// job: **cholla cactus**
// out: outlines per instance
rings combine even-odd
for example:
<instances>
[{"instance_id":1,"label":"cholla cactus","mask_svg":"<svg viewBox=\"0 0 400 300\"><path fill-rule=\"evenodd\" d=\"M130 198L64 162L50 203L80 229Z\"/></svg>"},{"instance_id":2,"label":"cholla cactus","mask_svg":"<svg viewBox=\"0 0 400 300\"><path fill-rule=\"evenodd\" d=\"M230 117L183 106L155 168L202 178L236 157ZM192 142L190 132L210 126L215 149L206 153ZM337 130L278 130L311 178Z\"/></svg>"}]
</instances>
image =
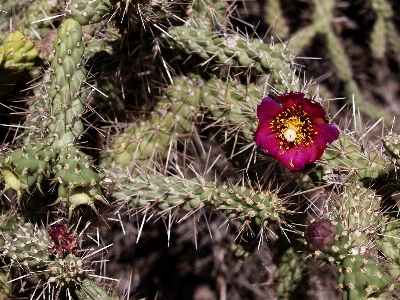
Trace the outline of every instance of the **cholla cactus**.
<instances>
[{"instance_id":1,"label":"cholla cactus","mask_svg":"<svg viewBox=\"0 0 400 300\"><path fill-rule=\"evenodd\" d=\"M212 249L217 259L211 274L219 274L216 282L223 300L228 286L238 296L237 286L243 286L265 299L269 287L269 296L285 299L305 297L305 292L298 294L305 282L311 261L317 260L313 265L330 264L336 271L335 284L344 299L390 298L399 288L398 209L394 202L399 192L400 139L394 129L379 140L368 142L373 126L361 131L354 106L351 131L350 119L339 110L333 121L322 98L313 92L307 71L303 74L296 54L319 33L324 37L334 73L343 81L345 91L357 98L350 104L361 105L363 101L350 61L334 27L335 1L313 0L312 23L299 30L297 41L263 40L254 30L235 23L240 13L223 1L208 0L191 2L70 0L64 6L52 1L6 1L1 7L0 28L10 33L0 36L0 95L7 101L13 100L12 88L19 87L18 76L27 70L28 84L18 96L23 98L25 117L10 126L17 132L4 140L0 155L0 169L2 181L0 226L1 296L60 299L126 299L134 295L137 284L129 291L130 283L123 287L123 277L108 272L105 261L127 256L112 245L121 239L137 241L134 249L149 240L145 224L151 220L164 222L169 246L173 247L175 227L184 228L186 219L193 221L195 246L203 246L197 239L197 226L204 223L211 234L216 228L212 212L221 216L226 230L219 229L219 236L225 236L223 252ZM373 57L382 60L387 49L397 52L392 7L384 0L368 2L377 15L370 37ZM265 1L266 21L273 24L274 7L283 19L285 14L279 1ZM274 31L282 38L290 36L286 20L278 20ZM252 259L267 249L270 257L246 273ZM132 267L135 279L148 270L135 261ZM231 264L236 278L224 277L225 264ZM122 233L115 234L114 221L121 225ZM109 237L104 232L109 229L114 231Z\"/></svg>"}]
</instances>

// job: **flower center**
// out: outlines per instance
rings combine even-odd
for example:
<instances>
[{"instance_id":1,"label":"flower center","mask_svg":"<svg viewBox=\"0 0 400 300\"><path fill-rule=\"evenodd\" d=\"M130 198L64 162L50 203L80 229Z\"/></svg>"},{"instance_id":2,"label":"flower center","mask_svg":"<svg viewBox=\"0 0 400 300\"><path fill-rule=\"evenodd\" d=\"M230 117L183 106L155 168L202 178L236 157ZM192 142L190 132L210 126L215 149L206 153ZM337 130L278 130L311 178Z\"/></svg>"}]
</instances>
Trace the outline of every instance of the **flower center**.
<instances>
[{"instance_id":1,"label":"flower center","mask_svg":"<svg viewBox=\"0 0 400 300\"><path fill-rule=\"evenodd\" d=\"M284 133L284 138L289 142L294 142L296 138L296 130L297 129L290 127L289 128L288 127Z\"/></svg>"},{"instance_id":2,"label":"flower center","mask_svg":"<svg viewBox=\"0 0 400 300\"><path fill-rule=\"evenodd\" d=\"M280 140L280 147L287 149L294 146L303 145L308 145L312 139L313 132L312 128L312 124L309 118L306 113L294 105L291 109L288 109L279 114L271 123L271 128L273 128L277 135Z\"/></svg>"}]
</instances>

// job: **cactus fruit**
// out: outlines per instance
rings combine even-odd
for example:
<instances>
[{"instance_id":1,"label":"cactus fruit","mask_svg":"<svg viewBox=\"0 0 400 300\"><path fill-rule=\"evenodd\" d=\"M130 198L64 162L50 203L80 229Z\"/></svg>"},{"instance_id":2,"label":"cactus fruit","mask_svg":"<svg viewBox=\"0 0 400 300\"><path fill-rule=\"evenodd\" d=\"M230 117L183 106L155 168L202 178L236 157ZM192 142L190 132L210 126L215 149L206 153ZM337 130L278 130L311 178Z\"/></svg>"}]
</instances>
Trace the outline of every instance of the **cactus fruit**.
<instances>
[{"instance_id":1,"label":"cactus fruit","mask_svg":"<svg viewBox=\"0 0 400 300\"><path fill-rule=\"evenodd\" d=\"M308 226L305 235L305 239L307 243L310 250L319 250L323 252L327 252L331 249L335 242L335 237L338 231L336 226L332 224L329 220L323 219L318 219Z\"/></svg>"}]
</instances>

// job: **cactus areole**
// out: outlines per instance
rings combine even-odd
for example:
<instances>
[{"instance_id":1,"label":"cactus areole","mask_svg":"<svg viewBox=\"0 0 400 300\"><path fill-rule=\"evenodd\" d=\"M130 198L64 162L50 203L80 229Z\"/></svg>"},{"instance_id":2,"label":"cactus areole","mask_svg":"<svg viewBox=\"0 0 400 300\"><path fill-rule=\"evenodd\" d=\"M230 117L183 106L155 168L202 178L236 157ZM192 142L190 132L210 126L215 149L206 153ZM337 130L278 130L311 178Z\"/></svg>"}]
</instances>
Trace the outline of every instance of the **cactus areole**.
<instances>
[{"instance_id":1,"label":"cactus areole","mask_svg":"<svg viewBox=\"0 0 400 300\"><path fill-rule=\"evenodd\" d=\"M325 111L319 103L313 100L304 97L304 93L296 93L293 92L279 96L274 99L268 97L263 99L261 104L257 108L257 115L259 120L259 124L255 134L255 141L257 145L263 149L277 160L281 162L291 170L300 170L304 168L306 164L311 163L320 158L328 145L338 138L339 132L336 126L328 123Z\"/></svg>"}]
</instances>

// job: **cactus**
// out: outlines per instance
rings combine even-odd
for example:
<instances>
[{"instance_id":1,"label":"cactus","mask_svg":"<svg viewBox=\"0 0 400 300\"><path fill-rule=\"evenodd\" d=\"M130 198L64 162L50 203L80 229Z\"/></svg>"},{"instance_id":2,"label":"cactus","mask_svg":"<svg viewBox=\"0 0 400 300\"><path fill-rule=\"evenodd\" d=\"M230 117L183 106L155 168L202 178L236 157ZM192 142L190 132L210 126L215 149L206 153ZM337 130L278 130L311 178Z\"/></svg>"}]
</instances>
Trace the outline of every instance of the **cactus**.
<instances>
[{"instance_id":1,"label":"cactus","mask_svg":"<svg viewBox=\"0 0 400 300\"><path fill-rule=\"evenodd\" d=\"M79 151L76 147L71 146L67 146L59 152L56 163L53 167L55 171L54 179L53 183L59 183L58 192L58 198L54 204L61 203L65 204L69 211L69 219L72 215L72 213L75 208L81 205L89 205L92 209L96 210L94 203L97 200L107 203L105 199L103 199L99 183L101 180L96 172L93 168L91 158Z\"/></svg>"},{"instance_id":2,"label":"cactus","mask_svg":"<svg viewBox=\"0 0 400 300\"><path fill-rule=\"evenodd\" d=\"M0 85L1 87L0 98L6 94L12 91L20 73L26 68L34 66L35 60L38 56L38 52L31 40L20 31L16 31L8 34L2 46L0 46Z\"/></svg>"},{"instance_id":3,"label":"cactus","mask_svg":"<svg viewBox=\"0 0 400 300\"><path fill-rule=\"evenodd\" d=\"M83 26L88 24L97 23L105 19L106 15L111 4L106 1L101 0L89 1L75 1L69 0L66 4L65 13L66 11L67 16L73 19Z\"/></svg>"},{"instance_id":4,"label":"cactus","mask_svg":"<svg viewBox=\"0 0 400 300\"><path fill-rule=\"evenodd\" d=\"M21 148L12 150L8 153L3 153L0 165L0 170L5 182L5 186L2 193L9 189L14 189L17 193L17 201L19 202L24 193L26 192L30 193L33 187L38 188L43 194L41 186L45 178L49 178L52 164L54 163L56 154L53 149L47 144L28 144Z\"/></svg>"},{"instance_id":5,"label":"cactus","mask_svg":"<svg viewBox=\"0 0 400 300\"><path fill-rule=\"evenodd\" d=\"M307 269L307 265L305 261L303 261L301 255L295 252L294 248L290 247L282 254L281 261L278 269L274 273L274 278L278 283L277 289L277 293L282 299L287 298L286 296L295 290L300 282L303 278L303 274Z\"/></svg>"},{"instance_id":6,"label":"cactus","mask_svg":"<svg viewBox=\"0 0 400 300\"><path fill-rule=\"evenodd\" d=\"M28 279L33 282L40 282L40 278L45 281L41 285L46 289L57 288L59 293L63 289L66 294L75 294L83 299L95 299L96 294L101 294L104 299L112 299L89 275L89 270L85 269L85 259L75 255L64 250L58 259L55 259L55 255L51 253L50 247L53 243L57 243L56 239L51 239L44 228L38 228L33 224L24 222L17 218L10 217L2 220L0 227L1 231L0 243L3 245L2 260L8 262L8 268L23 270L29 274ZM93 294L93 289L97 293Z\"/></svg>"},{"instance_id":7,"label":"cactus","mask_svg":"<svg viewBox=\"0 0 400 300\"><path fill-rule=\"evenodd\" d=\"M139 173L135 176L118 171L109 175L118 183L113 195L117 202L125 203L132 208L142 207L146 210L156 208L167 213L172 209L177 208L181 208L190 215L197 210L206 207L212 207L225 214L230 219L237 219L241 221L244 229L252 223L258 226L261 231L267 230L271 222L281 225L282 221L280 216L291 213L286 207L285 201L277 196L276 192L267 190L258 191L243 185L235 185L231 186L224 184L218 188L214 182L207 182L202 178L195 178L188 180L177 177L167 177L143 174Z\"/></svg>"},{"instance_id":8,"label":"cactus","mask_svg":"<svg viewBox=\"0 0 400 300\"><path fill-rule=\"evenodd\" d=\"M359 4L350 3L345 8L332 0L285 4L278 0L266 0L257 4L263 13L259 29L245 15L245 7L215 0L180 1L68 0L64 5L51 1L6 1L0 6L0 94L3 105L14 112L3 123L9 128L0 150L1 201L0 206L0 294L2 298L59 299L127 299L138 293L138 297L171 299L198 298L205 285L215 290L205 298L237 299L248 298L307 299L310 290L317 290L308 269L328 263L336 273L328 274L346 300L394 298L400 287L398 195L399 191L400 142L397 123L378 132L378 118L397 113L393 105L383 112L368 100L378 88L365 89L366 73L359 74L354 54L372 59L370 73L386 74L383 83L392 83L399 55L395 5L385 0L368 0L359 14ZM352 111L326 100L310 74L320 68L329 79L324 83L332 95L346 94ZM321 69L318 61L300 60L309 48L330 61ZM183 269L164 276L165 270L161 255ZM354 23L364 30L354 41L349 41L349 26ZM384 86L379 99L396 99L396 90ZM191 253L186 241L193 237L198 251ZM271 25L270 36L265 38L259 32ZM153 231L166 230L167 242ZM347 47L363 39L363 47ZM180 294L169 294L176 283ZM203 239L205 229L214 239ZM191 266L193 257L202 258ZM132 276L125 276L131 266Z\"/></svg>"}]
</instances>

